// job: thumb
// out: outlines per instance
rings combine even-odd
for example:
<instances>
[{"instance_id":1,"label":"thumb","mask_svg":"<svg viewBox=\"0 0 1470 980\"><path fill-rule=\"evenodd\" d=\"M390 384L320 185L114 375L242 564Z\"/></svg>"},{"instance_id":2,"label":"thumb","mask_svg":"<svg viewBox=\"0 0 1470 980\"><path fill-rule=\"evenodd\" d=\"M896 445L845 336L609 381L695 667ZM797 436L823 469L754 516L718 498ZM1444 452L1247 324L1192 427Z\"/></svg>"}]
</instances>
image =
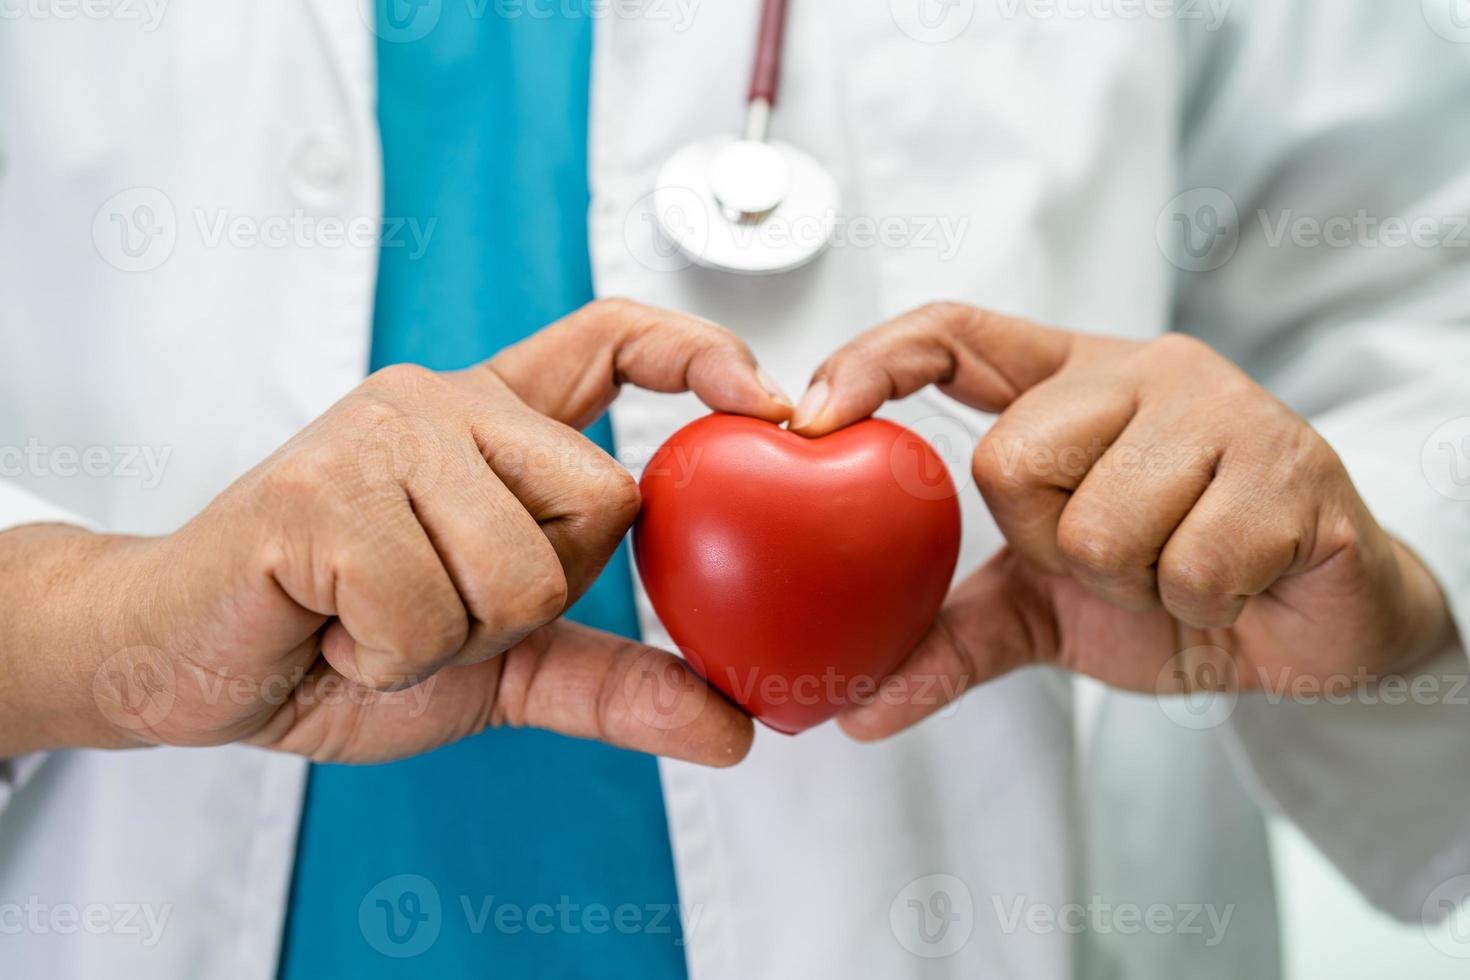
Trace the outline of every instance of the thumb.
<instances>
[{"instance_id":1,"label":"thumb","mask_svg":"<svg viewBox=\"0 0 1470 980\"><path fill-rule=\"evenodd\" d=\"M534 410L580 429L592 423L609 407L624 382L655 391L672 393L694 391L711 409L780 422L789 418L792 408L788 397L760 371L750 350L735 334L706 320L617 298L593 302L466 373L490 370Z\"/></svg>"},{"instance_id":2,"label":"thumb","mask_svg":"<svg viewBox=\"0 0 1470 980\"><path fill-rule=\"evenodd\" d=\"M795 413L791 428L802 435L820 436L869 416L887 401L906 397L933 383L963 403L990 412L1001 412L1024 392L1059 371L1070 355L1072 333L958 303L933 303L903 315L860 336L833 354L814 374L811 385Z\"/></svg>"},{"instance_id":3,"label":"thumb","mask_svg":"<svg viewBox=\"0 0 1470 980\"><path fill-rule=\"evenodd\" d=\"M837 718L846 734L861 741L874 741L897 734L942 709L970 689L1025 665L1054 659L1058 641L1049 591L1022 567L1020 557L1005 548L952 591L933 626L907 658L880 685L872 697L847 707Z\"/></svg>"},{"instance_id":4,"label":"thumb","mask_svg":"<svg viewBox=\"0 0 1470 980\"><path fill-rule=\"evenodd\" d=\"M540 728L575 737L595 739L618 747L718 767L739 763L749 751L754 737L752 719L707 685L686 663L666 652L616 636L559 620L541 629L504 655L490 715L492 724Z\"/></svg>"},{"instance_id":5,"label":"thumb","mask_svg":"<svg viewBox=\"0 0 1470 980\"><path fill-rule=\"evenodd\" d=\"M752 720L702 681L684 662L666 652L560 620L541 628L501 656L473 664L448 667L408 692L367 692L361 697L326 697L316 684L298 686L291 700L248 740L253 744L328 761L362 763L404 758L494 726L534 727L625 748L722 768L740 762L750 750L754 736ZM341 678L323 660L314 673Z\"/></svg>"}]
</instances>

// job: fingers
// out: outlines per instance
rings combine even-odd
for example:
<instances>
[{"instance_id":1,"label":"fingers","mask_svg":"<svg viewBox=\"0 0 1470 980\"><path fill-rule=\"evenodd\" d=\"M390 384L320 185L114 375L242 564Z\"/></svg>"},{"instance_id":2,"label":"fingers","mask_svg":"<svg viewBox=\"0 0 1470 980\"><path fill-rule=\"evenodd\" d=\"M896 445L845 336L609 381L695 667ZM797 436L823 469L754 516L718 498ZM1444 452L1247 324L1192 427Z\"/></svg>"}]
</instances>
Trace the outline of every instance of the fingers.
<instances>
[{"instance_id":1,"label":"fingers","mask_svg":"<svg viewBox=\"0 0 1470 980\"><path fill-rule=\"evenodd\" d=\"M409 492L413 509L470 617L468 635L453 657L428 660L428 652L413 652L400 668L421 678L447 663L473 664L497 655L558 616L591 585L637 515L639 497L636 484L626 470L576 432L517 403L500 408L471 427L472 435L445 444L437 480Z\"/></svg>"},{"instance_id":2,"label":"fingers","mask_svg":"<svg viewBox=\"0 0 1470 980\"><path fill-rule=\"evenodd\" d=\"M955 588L930 631L893 674L883 681L874 697L844 710L837 718L845 733L864 742L883 739L914 725L971 689L1027 664L1054 659L1058 642L1051 600L1040 578L1026 571L1019 556L1007 548Z\"/></svg>"},{"instance_id":3,"label":"fingers","mask_svg":"<svg viewBox=\"0 0 1470 980\"><path fill-rule=\"evenodd\" d=\"M1296 502L1313 499L1310 492L1286 492L1287 473L1300 466L1300 435L1310 430L1234 367L1196 340L1173 334L1147 344L1066 333L958 304L939 304L919 309L872 331L837 353L819 369L792 422L793 429L807 435L820 435L869 414L888 399L904 397L933 382L966 404L1002 414L974 455L973 477L1010 547L1039 569L1071 578L1113 605L1134 612L1166 607L1187 625L1203 628L1233 624L1248 596L1267 590L1296 560L1304 522ZM1215 491L1216 466L1230 448L1238 447L1240 479ZM1258 493L1260 507L1241 505L1254 488L1275 487L1275 495Z\"/></svg>"},{"instance_id":4,"label":"fingers","mask_svg":"<svg viewBox=\"0 0 1470 980\"><path fill-rule=\"evenodd\" d=\"M863 335L830 357L817 371L793 419L792 430L808 436L820 436L871 415L887 400L905 397L930 384L939 384L946 392L969 405L993 412L1002 411L1024 392L1059 371L1066 362L1075 335L961 304L941 303L921 307Z\"/></svg>"},{"instance_id":5,"label":"fingers","mask_svg":"<svg viewBox=\"0 0 1470 980\"><path fill-rule=\"evenodd\" d=\"M569 600L569 581L561 557L534 518L488 466L475 445L467 439L456 447L459 459L445 464L446 476L430 490L413 496L413 507L472 620L467 639L451 660L458 664L475 663L499 654L562 613ZM417 665L426 674L442 664Z\"/></svg>"},{"instance_id":6,"label":"fingers","mask_svg":"<svg viewBox=\"0 0 1470 980\"><path fill-rule=\"evenodd\" d=\"M451 376L479 401L495 408L474 433L486 460L537 521L561 558L573 601L592 583L633 521L640 503L636 483L625 470L573 430L590 424L607 408L623 382L662 392L693 391L713 408L779 422L790 416L790 402L758 369L748 348L732 333L706 321L621 300L595 302L498 355L486 364Z\"/></svg>"},{"instance_id":7,"label":"fingers","mask_svg":"<svg viewBox=\"0 0 1470 980\"><path fill-rule=\"evenodd\" d=\"M332 584L330 608L317 610L338 617L323 636L322 653L337 671L368 688L391 689L415 683L452 658L467 640L470 618L448 573L405 497L366 516L372 526L372 533L353 533L341 524L329 547L327 565Z\"/></svg>"},{"instance_id":8,"label":"fingers","mask_svg":"<svg viewBox=\"0 0 1470 980\"><path fill-rule=\"evenodd\" d=\"M1201 630L1233 626L1250 598L1266 591L1308 554L1315 508L1297 505L1283 508L1267 484L1256 476L1230 470L1212 484L1170 537L1158 561L1158 591L1164 606L1176 620Z\"/></svg>"},{"instance_id":9,"label":"fingers","mask_svg":"<svg viewBox=\"0 0 1470 980\"><path fill-rule=\"evenodd\" d=\"M639 511L640 497L636 481L626 469L575 430L517 403L497 408L489 417L474 424L474 436L481 457L534 522L562 564L568 600L575 601L591 585L617 547Z\"/></svg>"},{"instance_id":10,"label":"fingers","mask_svg":"<svg viewBox=\"0 0 1470 980\"><path fill-rule=\"evenodd\" d=\"M518 344L503 351L487 363L457 375L464 383L482 387L486 371L498 376L532 409L581 430L606 411L624 382L661 393L692 391L713 409L782 423L791 415L790 401L760 372L750 351L733 333L705 320L612 298L594 302Z\"/></svg>"},{"instance_id":11,"label":"fingers","mask_svg":"<svg viewBox=\"0 0 1470 980\"><path fill-rule=\"evenodd\" d=\"M453 662L474 662L496 654L559 614L593 582L636 516L640 500L634 479L608 455L576 431L529 408L494 374L486 372L473 389L422 369L407 366L380 371L364 385L351 416L353 427L369 432L365 440L383 451L357 452L359 472L369 480L363 491L399 501L406 495L470 614L468 642ZM378 536L376 527L342 532ZM441 664L414 663L411 667L429 669Z\"/></svg>"},{"instance_id":12,"label":"fingers","mask_svg":"<svg viewBox=\"0 0 1470 980\"><path fill-rule=\"evenodd\" d=\"M707 321L622 300L603 300L587 306L475 368L447 376L468 393L478 415L474 434L484 458L540 525L561 560L572 601L582 594L607 562L636 515L640 503L636 483L625 470L573 430L589 424L606 410L624 382L661 392L693 391L714 409L781 422L790 416L790 402L759 370L749 349L733 334Z\"/></svg>"},{"instance_id":13,"label":"fingers","mask_svg":"<svg viewBox=\"0 0 1470 980\"><path fill-rule=\"evenodd\" d=\"M1058 539L1063 512L1075 506L1074 491L1087 480L1096 461L1131 421L1136 404L1129 391L1119 386L1073 385L1059 379L1027 391L1001 417L977 447L973 460L973 477L1006 540L1022 555L1048 571L1065 575L1069 566L1066 539Z\"/></svg>"},{"instance_id":14,"label":"fingers","mask_svg":"<svg viewBox=\"0 0 1470 980\"><path fill-rule=\"evenodd\" d=\"M1212 482L1217 456L1214 448L1190 446L1182 420L1167 405L1149 408L1135 418L1092 467L1069 498L1055 528L1055 542L1063 560L1063 570L1094 593L1120 608L1137 612L1157 609L1160 603L1156 567L1167 542Z\"/></svg>"},{"instance_id":15,"label":"fingers","mask_svg":"<svg viewBox=\"0 0 1470 980\"><path fill-rule=\"evenodd\" d=\"M750 718L707 686L685 663L666 653L601 632L560 621L540 631L506 655L490 718L491 725L530 726L601 741L620 747L713 766L730 766L746 757L755 735Z\"/></svg>"}]
</instances>

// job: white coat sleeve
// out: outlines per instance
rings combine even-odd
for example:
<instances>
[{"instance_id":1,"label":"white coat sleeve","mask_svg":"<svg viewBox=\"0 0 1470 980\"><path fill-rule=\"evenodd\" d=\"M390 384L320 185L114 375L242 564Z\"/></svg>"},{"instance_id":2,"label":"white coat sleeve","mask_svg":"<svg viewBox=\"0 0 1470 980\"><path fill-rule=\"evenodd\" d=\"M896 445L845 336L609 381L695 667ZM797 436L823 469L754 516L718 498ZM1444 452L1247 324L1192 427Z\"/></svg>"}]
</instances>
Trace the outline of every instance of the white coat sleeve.
<instances>
[{"instance_id":1,"label":"white coat sleeve","mask_svg":"<svg viewBox=\"0 0 1470 980\"><path fill-rule=\"evenodd\" d=\"M1186 27L1179 196L1163 207L1158 227L1161 248L1179 270L1175 325L1214 344L1310 420L1338 451L1378 522L1423 558L1446 594L1461 637L1470 638L1470 47L1440 35L1418 5L1363 0L1250 0L1233 4L1225 27L1211 35ZM1373 904L1406 921L1443 917L1442 885L1470 872L1470 660L1457 647L1403 684L1370 686L1346 699L1300 690L1242 697L1220 732L1262 803L1292 820Z\"/></svg>"},{"instance_id":2,"label":"white coat sleeve","mask_svg":"<svg viewBox=\"0 0 1470 980\"><path fill-rule=\"evenodd\" d=\"M0 532L29 524L50 524L57 523L88 526L89 522L8 481L0 480ZM0 759L0 815L6 809L14 796L39 767L45 757L42 752L9 759Z\"/></svg>"}]
</instances>

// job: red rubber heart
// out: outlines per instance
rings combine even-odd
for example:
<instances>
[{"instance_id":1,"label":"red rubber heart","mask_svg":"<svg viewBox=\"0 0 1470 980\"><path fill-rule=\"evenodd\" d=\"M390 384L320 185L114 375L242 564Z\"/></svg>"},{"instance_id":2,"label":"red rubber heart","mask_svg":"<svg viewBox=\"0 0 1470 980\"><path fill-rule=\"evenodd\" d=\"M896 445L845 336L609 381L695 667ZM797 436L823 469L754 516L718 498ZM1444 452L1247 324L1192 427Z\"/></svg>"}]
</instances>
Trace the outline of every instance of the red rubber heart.
<instances>
[{"instance_id":1,"label":"red rubber heart","mask_svg":"<svg viewBox=\"0 0 1470 980\"><path fill-rule=\"evenodd\" d=\"M960 517L955 488L942 461L921 437L888 421L868 420L818 439L803 438L769 422L716 414L683 427L654 455L642 478L643 507L634 537L638 570L658 615L692 666L721 692L772 728L792 735L826 721L855 696L869 694L915 645L933 621L951 582L959 551Z\"/></svg>"}]
</instances>

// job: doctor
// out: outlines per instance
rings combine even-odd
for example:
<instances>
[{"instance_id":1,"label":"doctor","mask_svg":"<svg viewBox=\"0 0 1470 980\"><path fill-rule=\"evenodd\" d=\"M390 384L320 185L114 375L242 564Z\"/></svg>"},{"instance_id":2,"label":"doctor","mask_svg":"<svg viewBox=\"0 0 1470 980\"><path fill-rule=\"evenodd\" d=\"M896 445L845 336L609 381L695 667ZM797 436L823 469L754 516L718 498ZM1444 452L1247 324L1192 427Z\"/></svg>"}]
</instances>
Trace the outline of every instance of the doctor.
<instances>
[{"instance_id":1,"label":"doctor","mask_svg":"<svg viewBox=\"0 0 1470 980\"><path fill-rule=\"evenodd\" d=\"M656 238L653 188L660 165L694 135L736 129L755 4L622 8L421 4L372 12L317 0L167 10L151 30L118 16L69 20L29 7L0 36L0 267L4 350L0 444L25 450L0 490L5 803L0 825L0 934L6 965L25 975L280 976L433 974L832 977L1272 976L1279 969L1262 806L1290 816L1374 903L1408 920L1441 915L1470 866L1470 784L1453 778L1470 749L1454 623L1470 623L1470 519L1449 471L1462 416L1470 285L1448 219L1466 212L1465 52L1411 8L1236 2L1222 23L1172 16L1053 18L1023 5L863 5L794 3L779 128L833 168L849 215L828 255L781 279L752 281L698 268ZM606 449L632 469L703 404L777 420L794 414L781 389L805 391L794 424L813 435L882 408L947 447L965 496L964 578L938 628L902 669L979 687L945 707L875 701L842 719L864 746L830 725L793 740L760 733L658 650L556 618L567 602L585 623L668 646L616 547L636 502ZM1074 682L1072 671L1145 692L1218 648L1272 677L1305 663L1309 679L1403 671L1443 697L1296 699L1228 693L1211 716ZM1128 435L1223 461L1218 506L1188 466L1138 473L1093 462L1071 486L1025 460ZM1367 232L1339 247L1311 240L1299 220L1358 213L1441 224L1431 244L1385 249ZM588 742L485 724L541 726L673 757L658 762ZM644 706L698 701L693 724L669 728ZM1173 228L1209 237L1212 248L1178 250ZM971 222L946 249L922 231ZM1196 546L1182 563L1165 559L1177 533ZM627 382L610 422L580 435ZM166 460L156 481L138 477L135 459ZM977 310L1003 308L1086 336ZM919 310L851 344L863 326ZM1177 326L1213 344L1159 339Z\"/></svg>"}]
</instances>

